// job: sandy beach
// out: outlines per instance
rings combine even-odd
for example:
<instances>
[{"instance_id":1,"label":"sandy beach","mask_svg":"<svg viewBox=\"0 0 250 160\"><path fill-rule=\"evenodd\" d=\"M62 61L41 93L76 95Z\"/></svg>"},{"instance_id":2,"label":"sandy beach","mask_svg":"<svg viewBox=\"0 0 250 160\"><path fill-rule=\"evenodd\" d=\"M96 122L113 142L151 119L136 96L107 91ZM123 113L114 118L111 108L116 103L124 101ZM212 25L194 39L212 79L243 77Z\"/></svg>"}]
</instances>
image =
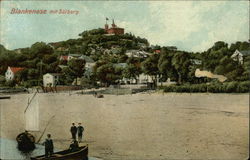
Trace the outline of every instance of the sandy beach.
<instances>
[{"instance_id":1,"label":"sandy beach","mask_svg":"<svg viewBox=\"0 0 250 160\"><path fill-rule=\"evenodd\" d=\"M51 133L55 143L55 147L59 149L64 149L68 147L71 136L69 130L72 122L76 123L81 122L85 128L84 137L84 143L89 145L89 155L107 160L139 160L196 159L227 159L240 160L247 159L249 155L249 94L214 94L206 93L202 94L172 93L163 94L159 93L144 93L129 95L104 95L104 98L96 98L91 95L81 95L65 93L39 93L36 97L39 103L39 132L32 132L38 139L44 129L50 118L54 116L49 124L45 134ZM10 100L0 100L1 114L1 137L11 139L15 139L16 135L25 130L25 122L24 111L27 105L28 98L32 97L32 94L19 94L12 95Z\"/></svg>"}]
</instances>

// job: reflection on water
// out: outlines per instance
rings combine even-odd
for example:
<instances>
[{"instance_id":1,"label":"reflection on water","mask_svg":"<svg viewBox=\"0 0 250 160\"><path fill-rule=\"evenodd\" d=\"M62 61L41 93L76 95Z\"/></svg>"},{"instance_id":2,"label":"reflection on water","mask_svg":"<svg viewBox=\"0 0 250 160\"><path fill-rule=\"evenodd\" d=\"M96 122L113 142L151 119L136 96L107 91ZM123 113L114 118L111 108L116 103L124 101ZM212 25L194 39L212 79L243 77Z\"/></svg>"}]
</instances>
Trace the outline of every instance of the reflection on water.
<instances>
[{"instance_id":1,"label":"reflection on water","mask_svg":"<svg viewBox=\"0 0 250 160\"><path fill-rule=\"evenodd\" d=\"M0 138L0 159L3 160L30 160L30 157L33 156L43 155L44 153L44 146L40 145L36 145L36 149L31 153L28 155L27 153L26 155L21 153L17 148L17 143L16 141L3 138ZM91 157L89 157L89 160L98 160L98 159ZM59 150L54 150L57 151Z\"/></svg>"}]
</instances>

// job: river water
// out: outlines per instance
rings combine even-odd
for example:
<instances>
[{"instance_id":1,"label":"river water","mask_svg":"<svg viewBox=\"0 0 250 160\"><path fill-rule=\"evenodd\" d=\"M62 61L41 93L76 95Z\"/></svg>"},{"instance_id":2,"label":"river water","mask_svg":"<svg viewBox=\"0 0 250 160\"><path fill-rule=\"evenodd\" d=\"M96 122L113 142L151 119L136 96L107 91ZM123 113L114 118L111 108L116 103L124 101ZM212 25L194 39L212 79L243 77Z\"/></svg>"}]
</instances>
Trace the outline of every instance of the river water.
<instances>
[{"instance_id":1,"label":"river water","mask_svg":"<svg viewBox=\"0 0 250 160\"><path fill-rule=\"evenodd\" d=\"M29 156L30 157L34 156L43 155L44 153L44 146L36 144L36 148L31 154L27 155L22 154L17 148L17 143L16 141L3 138L0 138L0 159L3 160L30 160ZM89 160L101 160L93 157L89 157ZM59 150L54 150L57 151Z\"/></svg>"}]
</instances>

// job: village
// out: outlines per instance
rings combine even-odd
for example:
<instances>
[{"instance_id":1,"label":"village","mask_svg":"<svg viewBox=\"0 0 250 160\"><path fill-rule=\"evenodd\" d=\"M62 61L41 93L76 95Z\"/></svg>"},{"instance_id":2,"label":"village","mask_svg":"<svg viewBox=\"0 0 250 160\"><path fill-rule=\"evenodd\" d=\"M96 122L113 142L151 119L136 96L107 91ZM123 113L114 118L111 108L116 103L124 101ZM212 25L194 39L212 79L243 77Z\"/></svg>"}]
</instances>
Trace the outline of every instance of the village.
<instances>
[{"instance_id":1,"label":"village","mask_svg":"<svg viewBox=\"0 0 250 160\"><path fill-rule=\"evenodd\" d=\"M248 67L249 61L250 50L242 50L247 48L248 42L232 44L228 51L224 51L226 45L223 41L215 43L215 46L203 53L190 53L179 51L173 46L168 47L150 46L147 40L125 33L125 29L117 26L113 20L110 28L106 18L106 23L103 29L97 29L90 31L86 31L80 34L83 38L76 40L69 40L70 47L66 48L63 42L45 44L43 43L37 43L32 46L37 45L37 49L33 50L34 54L39 54L40 60L34 57L23 62L19 62L15 65L10 66L6 61L2 67L2 72L6 76L1 78L1 86L22 86L30 88L35 87L45 92L71 90L87 88L106 87L112 86L118 88L139 88L156 89L158 85L163 86L187 84L201 84L213 82L222 82L239 81L238 79L247 80ZM16 49L13 54L29 56L31 49ZM213 60L211 51L216 52L221 52L221 59ZM82 44L86 52L82 52L81 47L78 43L79 40L83 41ZM230 62L236 65L226 68ZM34 61L29 66L28 61ZM214 47L223 47L219 50ZM211 57L211 62L206 57ZM241 93L246 91L237 91ZM232 71L233 67L235 71Z\"/></svg>"}]
</instances>

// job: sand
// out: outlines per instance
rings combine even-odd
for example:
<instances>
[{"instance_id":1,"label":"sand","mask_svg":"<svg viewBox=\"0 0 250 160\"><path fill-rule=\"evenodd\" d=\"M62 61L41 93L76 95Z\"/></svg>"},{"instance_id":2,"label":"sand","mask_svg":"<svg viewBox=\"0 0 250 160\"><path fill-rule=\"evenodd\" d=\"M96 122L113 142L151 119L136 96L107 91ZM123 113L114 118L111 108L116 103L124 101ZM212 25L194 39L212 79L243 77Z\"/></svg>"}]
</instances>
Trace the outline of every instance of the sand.
<instances>
[{"instance_id":1,"label":"sand","mask_svg":"<svg viewBox=\"0 0 250 160\"><path fill-rule=\"evenodd\" d=\"M70 134L69 130L72 122L76 123L81 122L85 128L84 137L84 144L88 143L90 150L88 155L106 160L140 160L195 159L227 159L240 160L247 159L249 152L249 98L248 94L183 94L171 93L165 94L155 93L151 94L115 95L104 95L104 98L96 98L91 95L70 95L67 93L38 93L39 102L40 132L31 132L38 138L51 117L55 116L49 124L45 134L51 133L55 143L55 147L61 149L67 148L70 142ZM18 133L24 131L25 121L23 112L27 104L28 99L33 94L19 94L17 95L11 95L11 100L0 100L1 114L1 137L11 139L15 139Z\"/></svg>"}]
</instances>

